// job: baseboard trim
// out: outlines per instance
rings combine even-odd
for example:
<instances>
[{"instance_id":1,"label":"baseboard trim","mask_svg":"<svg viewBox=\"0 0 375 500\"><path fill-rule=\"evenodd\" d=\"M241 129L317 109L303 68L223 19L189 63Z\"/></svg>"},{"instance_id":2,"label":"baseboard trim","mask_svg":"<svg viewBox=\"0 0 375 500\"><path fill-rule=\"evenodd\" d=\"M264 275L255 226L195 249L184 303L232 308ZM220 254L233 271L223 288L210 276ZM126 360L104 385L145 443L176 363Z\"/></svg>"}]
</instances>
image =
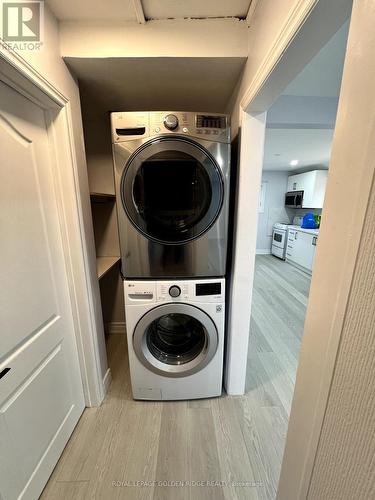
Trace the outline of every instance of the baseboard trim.
<instances>
[{"instance_id":1,"label":"baseboard trim","mask_svg":"<svg viewBox=\"0 0 375 500\"><path fill-rule=\"evenodd\" d=\"M110 368L108 368L103 378L103 386L104 394L106 395L107 393L112 380L112 377Z\"/></svg>"},{"instance_id":2,"label":"baseboard trim","mask_svg":"<svg viewBox=\"0 0 375 500\"><path fill-rule=\"evenodd\" d=\"M124 334L126 333L126 329L125 322L110 322L105 324L105 332L108 334Z\"/></svg>"},{"instance_id":3,"label":"baseboard trim","mask_svg":"<svg viewBox=\"0 0 375 500\"><path fill-rule=\"evenodd\" d=\"M288 259L286 259L286 262L294 267L300 271L307 274L307 275L312 276L312 271Z\"/></svg>"},{"instance_id":4,"label":"baseboard trim","mask_svg":"<svg viewBox=\"0 0 375 500\"><path fill-rule=\"evenodd\" d=\"M269 249L256 249L256 254L259 255L266 255L271 254L271 250Z\"/></svg>"}]
</instances>

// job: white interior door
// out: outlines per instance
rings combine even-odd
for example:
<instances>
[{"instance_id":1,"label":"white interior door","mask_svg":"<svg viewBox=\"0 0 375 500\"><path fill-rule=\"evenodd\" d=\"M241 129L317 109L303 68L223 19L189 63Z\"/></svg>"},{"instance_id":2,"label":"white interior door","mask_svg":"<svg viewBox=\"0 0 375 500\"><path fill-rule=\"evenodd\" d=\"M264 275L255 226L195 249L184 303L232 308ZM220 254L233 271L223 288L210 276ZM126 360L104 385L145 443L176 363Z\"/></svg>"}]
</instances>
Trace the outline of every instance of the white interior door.
<instances>
[{"instance_id":1,"label":"white interior door","mask_svg":"<svg viewBox=\"0 0 375 500\"><path fill-rule=\"evenodd\" d=\"M4 500L20 498L36 499L40 494L84 408L83 392L78 359L56 200L53 166L44 112L41 108L0 81L0 303L0 498Z\"/></svg>"}]
</instances>

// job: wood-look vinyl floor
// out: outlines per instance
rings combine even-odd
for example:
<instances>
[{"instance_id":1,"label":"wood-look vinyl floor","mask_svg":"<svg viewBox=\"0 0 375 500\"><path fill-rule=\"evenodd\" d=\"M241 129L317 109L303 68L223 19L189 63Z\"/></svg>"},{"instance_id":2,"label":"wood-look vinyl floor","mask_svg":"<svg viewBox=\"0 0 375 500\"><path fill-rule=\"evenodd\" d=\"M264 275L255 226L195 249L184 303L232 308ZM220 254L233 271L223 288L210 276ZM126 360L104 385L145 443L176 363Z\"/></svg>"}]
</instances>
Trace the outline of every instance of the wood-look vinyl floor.
<instances>
[{"instance_id":1,"label":"wood-look vinyl floor","mask_svg":"<svg viewBox=\"0 0 375 500\"><path fill-rule=\"evenodd\" d=\"M181 402L141 402L132 400L126 351L126 344L124 335L113 335L108 339L107 348L113 379L109 392L102 406L85 410L42 495L41 499L160 500L250 500L254 499L271 500L275 498L286 434L310 282L309 276L271 256L257 256L256 261L251 328L248 358L247 391L246 396L232 397L224 395L220 398ZM182 486L178 482L192 482Z\"/></svg>"}]
</instances>

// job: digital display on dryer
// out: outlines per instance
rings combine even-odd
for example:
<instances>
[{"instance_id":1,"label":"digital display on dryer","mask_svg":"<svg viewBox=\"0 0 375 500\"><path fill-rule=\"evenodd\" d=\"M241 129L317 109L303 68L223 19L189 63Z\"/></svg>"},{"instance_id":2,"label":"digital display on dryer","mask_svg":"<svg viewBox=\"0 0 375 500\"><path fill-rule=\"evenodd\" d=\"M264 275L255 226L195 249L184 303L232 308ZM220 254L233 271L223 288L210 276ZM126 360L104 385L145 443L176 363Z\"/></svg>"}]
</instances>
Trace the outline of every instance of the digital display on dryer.
<instances>
[{"instance_id":1,"label":"digital display on dryer","mask_svg":"<svg viewBox=\"0 0 375 500\"><path fill-rule=\"evenodd\" d=\"M196 284L196 296L221 295L221 283L202 283L200 284Z\"/></svg>"}]
</instances>

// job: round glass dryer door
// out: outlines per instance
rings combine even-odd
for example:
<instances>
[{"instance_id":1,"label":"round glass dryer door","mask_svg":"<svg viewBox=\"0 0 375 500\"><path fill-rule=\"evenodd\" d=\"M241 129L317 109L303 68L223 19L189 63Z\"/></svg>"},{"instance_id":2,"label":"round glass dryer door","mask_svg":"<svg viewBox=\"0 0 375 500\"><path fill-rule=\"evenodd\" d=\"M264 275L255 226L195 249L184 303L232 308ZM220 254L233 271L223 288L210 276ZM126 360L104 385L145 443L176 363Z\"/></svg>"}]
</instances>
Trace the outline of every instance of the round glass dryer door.
<instances>
[{"instance_id":1,"label":"round glass dryer door","mask_svg":"<svg viewBox=\"0 0 375 500\"><path fill-rule=\"evenodd\" d=\"M147 238L165 244L181 244L196 239L210 228L220 213L223 200L223 181L220 169L212 156L202 147L196 143L184 138L161 137L147 142L131 156L125 169L121 181L121 194L123 206L133 225Z\"/></svg>"},{"instance_id":2,"label":"round glass dryer door","mask_svg":"<svg viewBox=\"0 0 375 500\"><path fill-rule=\"evenodd\" d=\"M192 374L200 370L209 363L217 350L218 342L217 330L211 318L201 310L194 306L186 304L178 304L174 303L159 306L146 313L137 324L133 336L133 347L138 358L144 366L156 373L171 377L180 377Z\"/></svg>"}]
</instances>

